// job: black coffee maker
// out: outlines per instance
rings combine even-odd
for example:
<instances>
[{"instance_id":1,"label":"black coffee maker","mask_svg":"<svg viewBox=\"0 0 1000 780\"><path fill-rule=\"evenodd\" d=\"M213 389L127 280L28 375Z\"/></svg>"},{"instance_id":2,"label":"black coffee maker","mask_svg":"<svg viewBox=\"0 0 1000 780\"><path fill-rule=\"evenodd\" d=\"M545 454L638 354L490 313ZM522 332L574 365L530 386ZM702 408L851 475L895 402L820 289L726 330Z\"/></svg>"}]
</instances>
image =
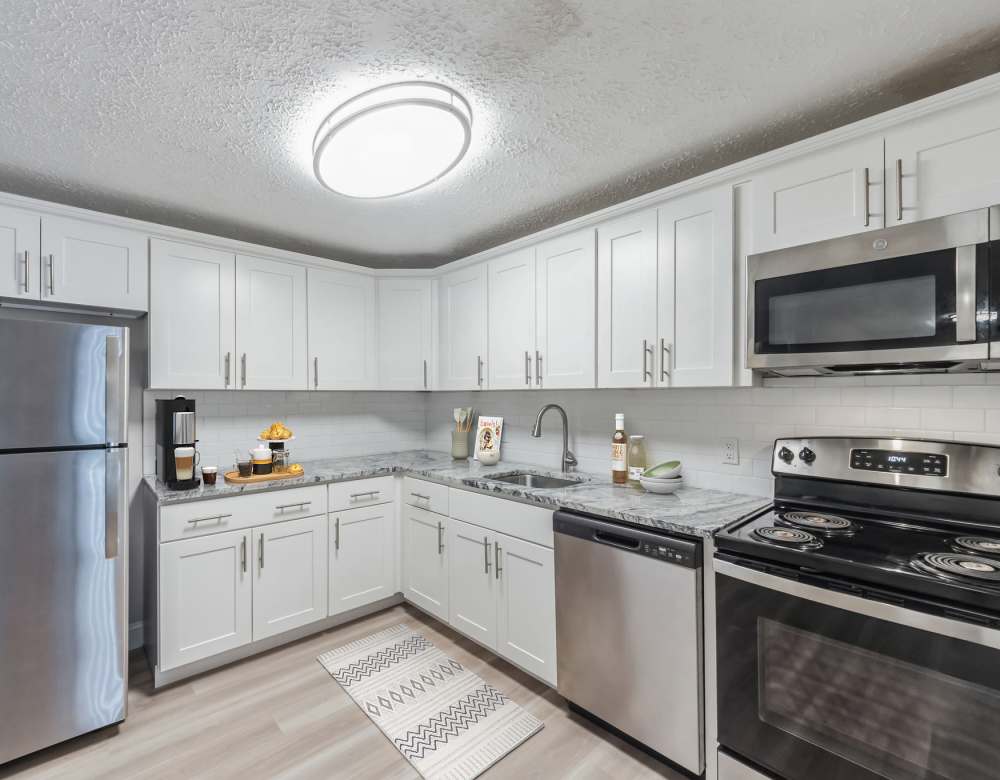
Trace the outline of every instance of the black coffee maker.
<instances>
[{"instance_id":1,"label":"black coffee maker","mask_svg":"<svg viewBox=\"0 0 1000 780\"><path fill-rule=\"evenodd\" d=\"M156 439L156 472L159 479L172 489L183 490L199 487L200 481L195 475L195 467L197 462L195 400L179 396L173 399L157 399L155 423Z\"/></svg>"}]
</instances>

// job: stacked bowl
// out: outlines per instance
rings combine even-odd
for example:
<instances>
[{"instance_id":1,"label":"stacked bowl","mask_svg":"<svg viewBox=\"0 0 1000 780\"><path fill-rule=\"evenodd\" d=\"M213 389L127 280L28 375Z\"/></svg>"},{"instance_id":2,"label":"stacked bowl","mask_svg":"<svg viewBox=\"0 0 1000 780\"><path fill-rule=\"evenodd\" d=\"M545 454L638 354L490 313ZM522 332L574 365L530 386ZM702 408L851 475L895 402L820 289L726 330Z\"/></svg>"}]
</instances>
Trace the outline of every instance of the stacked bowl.
<instances>
[{"instance_id":1,"label":"stacked bowl","mask_svg":"<svg viewBox=\"0 0 1000 780\"><path fill-rule=\"evenodd\" d=\"M647 469L639 478L640 484L646 491L659 494L671 494L684 483L681 474L682 466L680 461L669 461Z\"/></svg>"}]
</instances>

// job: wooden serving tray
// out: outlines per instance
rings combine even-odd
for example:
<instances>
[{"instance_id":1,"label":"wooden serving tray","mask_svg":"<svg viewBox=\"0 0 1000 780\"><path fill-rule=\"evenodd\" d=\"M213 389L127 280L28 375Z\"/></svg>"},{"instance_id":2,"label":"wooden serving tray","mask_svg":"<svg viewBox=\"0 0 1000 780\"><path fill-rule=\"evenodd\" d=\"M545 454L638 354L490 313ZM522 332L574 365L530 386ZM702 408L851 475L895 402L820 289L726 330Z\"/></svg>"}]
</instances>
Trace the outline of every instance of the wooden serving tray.
<instances>
[{"instance_id":1,"label":"wooden serving tray","mask_svg":"<svg viewBox=\"0 0 1000 780\"><path fill-rule=\"evenodd\" d=\"M224 474L224 481L231 484L250 484L298 478L304 476L304 470L300 470L290 471L282 473L275 473L260 475L252 475L248 477L240 476L238 471L229 471Z\"/></svg>"}]
</instances>

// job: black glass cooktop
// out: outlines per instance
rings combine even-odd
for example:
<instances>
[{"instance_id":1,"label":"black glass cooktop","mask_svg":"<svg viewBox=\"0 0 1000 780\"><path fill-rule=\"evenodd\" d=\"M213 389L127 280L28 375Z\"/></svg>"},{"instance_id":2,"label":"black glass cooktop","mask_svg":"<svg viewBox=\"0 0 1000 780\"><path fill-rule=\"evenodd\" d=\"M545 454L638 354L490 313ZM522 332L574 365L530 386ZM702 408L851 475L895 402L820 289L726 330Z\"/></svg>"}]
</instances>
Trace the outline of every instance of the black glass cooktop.
<instances>
[{"instance_id":1,"label":"black glass cooktop","mask_svg":"<svg viewBox=\"0 0 1000 780\"><path fill-rule=\"evenodd\" d=\"M793 504L779 504L717 533L716 549L763 562L771 562L800 571L806 575L824 575L860 585L868 584L926 596L993 611L1000 611L1000 524L995 532L941 527L923 522L910 522L842 512L830 512Z\"/></svg>"}]
</instances>

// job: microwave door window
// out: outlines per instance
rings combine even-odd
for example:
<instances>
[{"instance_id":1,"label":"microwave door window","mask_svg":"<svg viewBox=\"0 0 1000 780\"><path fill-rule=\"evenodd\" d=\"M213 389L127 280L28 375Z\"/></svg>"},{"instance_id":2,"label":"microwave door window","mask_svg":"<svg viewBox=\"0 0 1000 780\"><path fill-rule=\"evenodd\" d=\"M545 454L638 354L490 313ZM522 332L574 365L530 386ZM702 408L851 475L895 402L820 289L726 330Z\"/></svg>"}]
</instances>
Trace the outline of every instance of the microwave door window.
<instances>
[{"instance_id":1,"label":"microwave door window","mask_svg":"<svg viewBox=\"0 0 1000 780\"><path fill-rule=\"evenodd\" d=\"M838 343L856 343L933 338L936 333L936 279L932 274L920 277L877 282L775 296L769 300L769 342L774 346L823 345Z\"/></svg>"}]
</instances>

